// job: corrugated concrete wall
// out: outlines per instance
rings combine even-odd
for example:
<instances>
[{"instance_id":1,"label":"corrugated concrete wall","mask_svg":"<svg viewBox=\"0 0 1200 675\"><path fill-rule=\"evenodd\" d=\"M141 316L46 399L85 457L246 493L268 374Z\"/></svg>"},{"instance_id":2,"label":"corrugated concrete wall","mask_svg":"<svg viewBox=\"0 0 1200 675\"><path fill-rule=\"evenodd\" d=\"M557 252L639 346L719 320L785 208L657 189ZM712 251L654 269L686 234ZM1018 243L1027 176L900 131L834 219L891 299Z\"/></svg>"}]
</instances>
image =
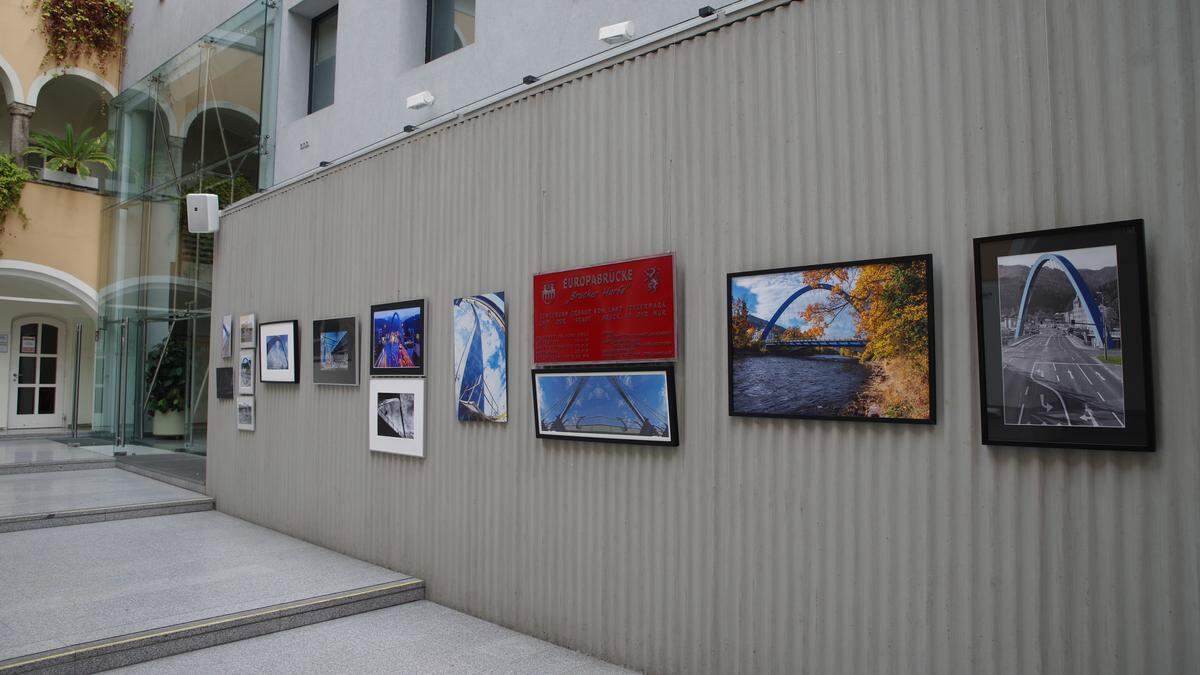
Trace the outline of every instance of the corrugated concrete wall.
<instances>
[{"instance_id":1,"label":"corrugated concrete wall","mask_svg":"<svg viewBox=\"0 0 1200 675\"><path fill-rule=\"evenodd\" d=\"M422 297L430 301L427 459L413 460L367 452L367 390L313 387L306 365L301 386L259 385L257 432L237 433L233 404L211 400L209 482L221 510L427 579L435 601L639 669L684 672L1200 672L1200 317L1197 107L1199 10L1186 0L813 0L794 3L544 91L274 194L225 217L219 239L213 315L254 311L261 320L312 318L366 311L371 302ZM1138 217L1146 219L1160 445L1156 454L988 448L979 444L971 253L973 236ZM933 427L740 419L727 417L723 274L729 271L927 252L935 257L940 422ZM530 283L533 272L666 251L678 251L684 318L679 383L683 443L677 450L536 441L531 424ZM455 422L451 386L451 299L493 289L510 293L510 424L498 426Z\"/></svg>"}]
</instances>

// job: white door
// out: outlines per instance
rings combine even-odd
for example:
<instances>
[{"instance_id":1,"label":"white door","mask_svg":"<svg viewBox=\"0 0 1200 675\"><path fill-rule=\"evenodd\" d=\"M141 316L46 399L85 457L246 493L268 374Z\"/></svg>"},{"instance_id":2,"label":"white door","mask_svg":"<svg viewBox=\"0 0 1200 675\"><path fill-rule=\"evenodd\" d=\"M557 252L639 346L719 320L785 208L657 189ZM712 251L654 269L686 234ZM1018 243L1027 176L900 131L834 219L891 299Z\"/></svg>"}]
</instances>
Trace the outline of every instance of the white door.
<instances>
[{"instance_id":1,"label":"white door","mask_svg":"<svg viewBox=\"0 0 1200 675\"><path fill-rule=\"evenodd\" d=\"M64 368L65 324L45 318L18 319L14 324L10 346L11 379L9 428L38 428L59 427L63 425L64 400L62 383Z\"/></svg>"}]
</instances>

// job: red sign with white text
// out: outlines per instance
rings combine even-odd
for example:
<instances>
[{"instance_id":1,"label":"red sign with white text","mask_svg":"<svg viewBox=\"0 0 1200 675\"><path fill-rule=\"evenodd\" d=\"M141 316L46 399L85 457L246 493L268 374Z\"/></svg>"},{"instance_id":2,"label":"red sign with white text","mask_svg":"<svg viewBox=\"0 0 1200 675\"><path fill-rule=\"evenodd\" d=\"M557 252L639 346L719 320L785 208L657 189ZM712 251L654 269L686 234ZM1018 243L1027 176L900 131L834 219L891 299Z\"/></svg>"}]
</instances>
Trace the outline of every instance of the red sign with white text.
<instances>
[{"instance_id":1,"label":"red sign with white text","mask_svg":"<svg viewBox=\"0 0 1200 675\"><path fill-rule=\"evenodd\" d=\"M538 364L574 364L596 362L668 360L676 358L676 327L673 253L657 256L550 273L537 274L534 278L534 362Z\"/></svg>"}]
</instances>

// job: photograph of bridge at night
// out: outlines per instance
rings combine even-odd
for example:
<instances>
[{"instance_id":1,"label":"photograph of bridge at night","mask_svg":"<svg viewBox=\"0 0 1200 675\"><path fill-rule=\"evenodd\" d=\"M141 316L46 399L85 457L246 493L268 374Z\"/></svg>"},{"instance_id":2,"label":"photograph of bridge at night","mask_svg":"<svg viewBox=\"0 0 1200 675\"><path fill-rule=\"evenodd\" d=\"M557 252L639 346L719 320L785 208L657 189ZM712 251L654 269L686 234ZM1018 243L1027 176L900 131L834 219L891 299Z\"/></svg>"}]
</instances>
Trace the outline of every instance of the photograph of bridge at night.
<instances>
[{"instance_id":1,"label":"photograph of bridge at night","mask_svg":"<svg viewBox=\"0 0 1200 675\"><path fill-rule=\"evenodd\" d=\"M917 422L933 422L931 308L928 255L902 258L731 274L729 278L729 343L730 415L842 419L882 419Z\"/></svg>"},{"instance_id":2,"label":"photograph of bridge at night","mask_svg":"<svg viewBox=\"0 0 1200 675\"><path fill-rule=\"evenodd\" d=\"M1122 360L1117 250L1114 245L1007 256L997 259L1003 393L1003 420L1007 425L1028 425L1126 427Z\"/></svg>"},{"instance_id":3,"label":"photograph of bridge at night","mask_svg":"<svg viewBox=\"0 0 1200 675\"><path fill-rule=\"evenodd\" d=\"M423 318L424 300L372 305L371 317L372 321L371 354L371 375L423 375Z\"/></svg>"}]
</instances>

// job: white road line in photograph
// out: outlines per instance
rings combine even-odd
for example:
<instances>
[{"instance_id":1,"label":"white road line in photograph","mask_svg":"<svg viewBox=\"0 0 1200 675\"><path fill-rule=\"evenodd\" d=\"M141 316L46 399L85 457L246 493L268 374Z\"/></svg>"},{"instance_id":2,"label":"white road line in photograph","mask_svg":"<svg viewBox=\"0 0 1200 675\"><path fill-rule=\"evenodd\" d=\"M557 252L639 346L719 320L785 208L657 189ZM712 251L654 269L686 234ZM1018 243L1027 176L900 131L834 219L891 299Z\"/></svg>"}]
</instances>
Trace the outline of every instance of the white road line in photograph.
<instances>
[{"instance_id":1,"label":"white road line in photograph","mask_svg":"<svg viewBox=\"0 0 1200 675\"><path fill-rule=\"evenodd\" d=\"M1075 379L1073 373L1069 370L1068 369L1068 374L1071 378L1073 380Z\"/></svg>"},{"instance_id":2,"label":"white road line in photograph","mask_svg":"<svg viewBox=\"0 0 1200 675\"><path fill-rule=\"evenodd\" d=\"M1117 413L1110 411L1110 412L1117 421L1122 427L1124 427L1124 423L1122 419L1117 415Z\"/></svg>"},{"instance_id":3,"label":"white road line in photograph","mask_svg":"<svg viewBox=\"0 0 1200 675\"><path fill-rule=\"evenodd\" d=\"M1096 369L1094 373L1102 382L1106 382L1107 380L1102 373L1103 369L1099 366L1092 366Z\"/></svg>"},{"instance_id":4,"label":"white road line in photograph","mask_svg":"<svg viewBox=\"0 0 1200 675\"><path fill-rule=\"evenodd\" d=\"M1089 378L1084 370L1081 366L1076 366L1087 381L1089 385L1094 385L1094 384L1090 378Z\"/></svg>"},{"instance_id":5,"label":"white road line in photograph","mask_svg":"<svg viewBox=\"0 0 1200 675\"><path fill-rule=\"evenodd\" d=\"M1102 394L1099 390L1095 390L1097 391L1095 392L1099 398L1103 401L1106 401Z\"/></svg>"},{"instance_id":6,"label":"white road line in photograph","mask_svg":"<svg viewBox=\"0 0 1200 675\"><path fill-rule=\"evenodd\" d=\"M1019 414L1017 422L1018 426L1022 423L1023 413L1025 405L1023 401L1022 402L1019 409ZM1029 391L1027 387L1026 392Z\"/></svg>"},{"instance_id":7,"label":"white road line in photograph","mask_svg":"<svg viewBox=\"0 0 1200 675\"><path fill-rule=\"evenodd\" d=\"M1049 389L1055 393L1059 399L1060 403L1062 406L1067 423L1068 426L1073 426L1070 418L1069 411L1065 403L1065 400L1059 392L1053 388L1046 385L1042 385Z\"/></svg>"}]
</instances>

